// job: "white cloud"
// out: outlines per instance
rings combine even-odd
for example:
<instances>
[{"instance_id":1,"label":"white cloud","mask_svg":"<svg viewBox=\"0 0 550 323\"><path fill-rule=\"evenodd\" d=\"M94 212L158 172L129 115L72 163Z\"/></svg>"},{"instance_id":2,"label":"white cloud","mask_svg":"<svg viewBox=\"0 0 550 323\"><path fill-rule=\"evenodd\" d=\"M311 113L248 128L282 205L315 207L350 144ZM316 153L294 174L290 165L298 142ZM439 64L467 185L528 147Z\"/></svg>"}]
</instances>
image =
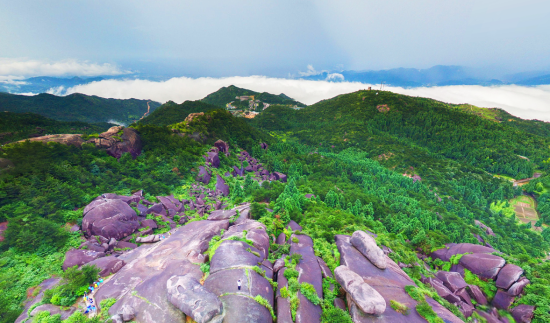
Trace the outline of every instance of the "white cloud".
<instances>
[{"instance_id":1,"label":"white cloud","mask_svg":"<svg viewBox=\"0 0 550 323\"><path fill-rule=\"evenodd\" d=\"M53 62L49 62L37 60L0 58L0 78L11 80L23 77L40 76L87 76L110 75L115 75L128 74L130 71L125 71L114 65L107 63L102 64L92 63L87 61L67 60Z\"/></svg>"},{"instance_id":2,"label":"white cloud","mask_svg":"<svg viewBox=\"0 0 550 323\"><path fill-rule=\"evenodd\" d=\"M322 73L322 71L318 71L311 65L307 65L307 71L305 72L299 72L299 75L303 77L311 76L313 75L317 75L321 73Z\"/></svg>"},{"instance_id":3,"label":"white cloud","mask_svg":"<svg viewBox=\"0 0 550 323\"><path fill-rule=\"evenodd\" d=\"M222 87L232 85L260 92L264 91L275 94L283 93L303 103L310 104L339 95L367 88L374 85L352 82L340 82L316 81L292 79L272 78L261 76L252 76L248 77L204 78L193 79L185 77L175 78L160 82L144 80L106 80L73 87L64 92L68 94L76 92L104 97L126 99L130 98L147 99L163 102L170 100L177 102L200 99ZM474 86L456 86L413 88L408 89L386 86L385 90L408 95L426 97L450 103L467 103L482 107L499 107L518 117L550 121L550 86L525 87L515 86L496 86L492 87Z\"/></svg>"},{"instance_id":4,"label":"white cloud","mask_svg":"<svg viewBox=\"0 0 550 323\"><path fill-rule=\"evenodd\" d=\"M332 74L328 74L326 78L327 81L344 81L344 76L342 74L338 73L330 73Z\"/></svg>"}]
</instances>

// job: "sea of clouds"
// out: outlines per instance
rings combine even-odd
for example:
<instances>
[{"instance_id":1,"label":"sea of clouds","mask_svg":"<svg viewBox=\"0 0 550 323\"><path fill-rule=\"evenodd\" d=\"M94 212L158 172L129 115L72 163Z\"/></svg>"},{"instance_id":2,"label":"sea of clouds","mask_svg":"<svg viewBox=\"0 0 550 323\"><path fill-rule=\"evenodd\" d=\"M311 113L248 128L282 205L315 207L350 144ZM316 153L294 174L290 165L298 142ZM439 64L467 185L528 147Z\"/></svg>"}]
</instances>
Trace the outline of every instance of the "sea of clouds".
<instances>
[{"instance_id":1,"label":"sea of clouds","mask_svg":"<svg viewBox=\"0 0 550 323\"><path fill-rule=\"evenodd\" d=\"M180 103L186 100L196 100L201 99L222 87L231 85L256 91L277 94L283 93L295 99L308 105L343 94L371 87L378 90L380 86L354 82L340 82L314 81L295 79L273 78L262 76L247 76L249 77L201 78L178 77L162 81L152 81L140 79L124 80L105 80L66 89L52 89L49 93L65 95L73 93L80 93L109 98L127 99L131 98L155 100L162 103L170 100ZM466 103L489 108L496 107L501 108L516 116L526 119L535 119L550 121L550 85L544 85L533 87L528 87L512 85L498 86L482 86L460 85L454 86L407 88L385 86L384 90L407 95L430 98L445 102L458 104Z\"/></svg>"}]
</instances>

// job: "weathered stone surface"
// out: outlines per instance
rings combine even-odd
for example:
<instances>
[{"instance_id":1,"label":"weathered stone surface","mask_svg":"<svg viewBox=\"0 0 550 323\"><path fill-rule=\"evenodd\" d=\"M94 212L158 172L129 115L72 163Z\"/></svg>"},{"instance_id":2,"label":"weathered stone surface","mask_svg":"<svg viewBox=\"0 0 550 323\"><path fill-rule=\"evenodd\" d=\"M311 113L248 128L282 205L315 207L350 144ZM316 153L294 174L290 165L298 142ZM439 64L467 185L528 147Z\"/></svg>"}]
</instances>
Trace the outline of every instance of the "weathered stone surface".
<instances>
[{"instance_id":1,"label":"weathered stone surface","mask_svg":"<svg viewBox=\"0 0 550 323\"><path fill-rule=\"evenodd\" d=\"M375 240L370 235L363 231L355 231L352 236L350 241L353 246L358 250L370 261L376 266L381 269L386 269L386 257L384 253L377 245Z\"/></svg>"},{"instance_id":2,"label":"weathered stone surface","mask_svg":"<svg viewBox=\"0 0 550 323\"><path fill-rule=\"evenodd\" d=\"M219 271L208 276L204 283L204 287L219 297L224 294L233 293L245 295L253 298L258 295L269 301L269 303L274 307L274 294L272 286L267 280L251 269L231 269ZM241 290L238 289L238 281L241 280Z\"/></svg>"},{"instance_id":3,"label":"weathered stone surface","mask_svg":"<svg viewBox=\"0 0 550 323\"><path fill-rule=\"evenodd\" d=\"M237 267L248 266L256 266L258 262L262 261L263 259L246 250L249 248L254 251L259 253L259 250L252 246L251 246L241 241L227 240L222 242L211 259L210 266L210 273L212 274L218 271Z\"/></svg>"},{"instance_id":4,"label":"weathered stone surface","mask_svg":"<svg viewBox=\"0 0 550 323\"><path fill-rule=\"evenodd\" d=\"M455 292L455 295L459 297L464 302L470 305L471 306L473 306L473 303L471 302L471 298L469 294L468 293L465 288L463 289L458 290L460 291Z\"/></svg>"},{"instance_id":5,"label":"weathered stone surface","mask_svg":"<svg viewBox=\"0 0 550 323\"><path fill-rule=\"evenodd\" d=\"M109 323L123 323L124 321L122 319L122 315L118 314L111 316L111 322Z\"/></svg>"},{"instance_id":6,"label":"weathered stone surface","mask_svg":"<svg viewBox=\"0 0 550 323\"><path fill-rule=\"evenodd\" d=\"M166 211L164 207L161 203L158 203L154 204L148 209L146 213L149 214L154 214L167 215Z\"/></svg>"},{"instance_id":7,"label":"weathered stone surface","mask_svg":"<svg viewBox=\"0 0 550 323\"><path fill-rule=\"evenodd\" d=\"M487 323L501 323L501 321L495 316L488 313L484 312L480 310L476 310L473 312L475 312L487 321Z\"/></svg>"},{"instance_id":8,"label":"weathered stone surface","mask_svg":"<svg viewBox=\"0 0 550 323\"><path fill-rule=\"evenodd\" d=\"M224 312L225 316L222 323L272 323L273 320L268 309L247 296L236 294L231 294L220 297L220 298L224 306Z\"/></svg>"},{"instance_id":9,"label":"weathered stone surface","mask_svg":"<svg viewBox=\"0 0 550 323\"><path fill-rule=\"evenodd\" d=\"M511 285L517 281L523 273L523 269L517 265L511 264L507 264L499 271L496 283L496 287L504 289L508 289Z\"/></svg>"},{"instance_id":10,"label":"weathered stone surface","mask_svg":"<svg viewBox=\"0 0 550 323\"><path fill-rule=\"evenodd\" d=\"M180 202L172 198L161 196L157 196L157 198L164 207L166 210L170 210L174 211L174 213L180 212L182 210L183 204Z\"/></svg>"},{"instance_id":11,"label":"weathered stone surface","mask_svg":"<svg viewBox=\"0 0 550 323\"><path fill-rule=\"evenodd\" d=\"M215 142L214 145L218 150L220 152L226 154L226 156L229 156L229 145L225 142L223 140L219 140Z\"/></svg>"},{"instance_id":12,"label":"weathered stone surface","mask_svg":"<svg viewBox=\"0 0 550 323\"><path fill-rule=\"evenodd\" d=\"M161 240L161 236L159 235L147 235L149 236L141 237L137 237L136 240L137 243L152 243L157 242Z\"/></svg>"},{"instance_id":13,"label":"weathered stone surface","mask_svg":"<svg viewBox=\"0 0 550 323\"><path fill-rule=\"evenodd\" d=\"M125 262L113 256L107 256L109 257L104 257L96 259L88 263L88 265L93 265L97 266L101 270L98 274L102 277L104 277L117 272L125 265Z\"/></svg>"},{"instance_id":14,"label":"weathered stone surface","mask_svg":"<svg viewBox=\"0 0 550 323\"><path fill-rule=\"evenodd\" d=\"M206 157L206 161L210 166L215 168L219 168L220 164L220 160L217 152L208 152Z\"/></svg>"},{"instance_id":15,"label":"weathered stone surface","mask_svg":"<svg viewBox=\"0 0 550 323\"><path fill-rule=\"evenodd\" d=\"M32 297L26 302L23 310L20 316L16 319L14 323L20 323L25 322L28 318L28 310L35 304L41 302L45 291L54 287L60 282L60 278L51 278L44 280L37 288L41 288L37 295L33 299Z\"/></svg>"},{"instance_id":16,"label":"weathered stone surface","mask_svg":"<svg viewBox=\"0 0 550 323\"><path fill-rule=\"evenodd\" d=\"M198 323L206 323L216 316L222 313L223 309L222 303L216 295L201 285L199 281L191 275L178 276L174 275L167 281L167 290L168 300L175 306L188 316Z\"/></svg>"},{"instance_id":17,"label":"weathered stone surface","mask_svg":"<svg viewBox=\"0 0 550 323\"><path fill-rule=\"evenodd\" d=\"M450 291L454 293L459 290L465 288L467 285L461 275L455 272L447 272L441 271L436 274L437 278L441 280L446 287L449 288Z\"/></svg>"},{"instance_id":18,"label":"weathered stone surface","mask_svg":"<svg viewBox=\"0 0 550 323\"><path fill-rule=\"evenodd\" d=\"M71 267L76 266L80 266L88 263L98 258L105 256L105 252L98 252L90 250L71 249L66 253L64 262L62 268L64 270Z\"/></svg>"},{"instance_id":19,"label":"weathered stone surface","mask_svg":"<svg viewBox=\"0 0 550 323\"><path fill-rule=\"evenodd\" d=\"M466 289L471 297L479 304L482 305L487 305L488 303L486 296L484 294L478 286L474 285L469 285Z\"/></svg>"},{"instance_id":20,"label":"weathered stone surface","mask_svg":"<svg viewBox=\"0 0 550 323\"><path fill-rule=\"evenodd\" d=\"M302 229L302 227L294 221L292 219L287 226L287 228L293 229L291 230L293 231L301 231Z\"/></svg>"},{"instance_id":21,"label":"weathered stone surface","mask_svg":"<svg viewBox=\"0 0 550 323\"><path fill-rule=\"evenodd\" d=\"M286 243L286 236L284 232L281 232L277 238L276 241L277 244L282 245Z\"/></svg>"},{"instance_id":22,"label":"weathered stone surface","mask_svg":"<svg viewBox=\"0 0 550 323\"><path fill-rule=\"evenodd\" d=\"M228 196L229 194L229 185L227 185L225 181L220 175L215 175L217 176L216 189L217 190L219 190L223 196Z\"/></svg>"},{"instance_id":23,"label":"weathered stone surface","mask_svg":"<svg viewBox=\"0 0 550 323\"><path fill-rule=\"evenodd\" d=\"M229 221L195 221L184 226L173 230L171 235L155 244L143 245L119 257L127 263L124 267L117 272L111 279L103 283L100 289L95 293L95 302L99 303L104 299L112 297L119 300L109 309L109 315L119 314L123 305L133 306L137 311L135 321L143 323L185 323L185 315L168 301L166 294L166 284L168 279L175 275L181 276L189 274L198 281L202 278L203 274L198 265L194 264L196 255L205 252L209 242L212 237L219 234L221 229L227 230Z\"/></svg>"},{"instance_id":24,"label":"weathered stone surface","mask_svg":"<svg viewBox=\"0 0 550 323\"><path fill-rule=\"evenodd\" d=\"M85 142L81 137L81 134L53 134L55 135L50 135L31 138L25 139L17 142L24 142L28 140L32 142L41 142L43 143L54 142L66 145L71 145L79 147Z\"/></svg>"},{"instance_id":25,"label":"weathered stone surface","mask_svg":"<svg viewBox=\"0 0 550 323\"><path fill-rule=\"evenodd\" d=\"M335 298L333 304L334 306L343 310L346 311L346 306L344 300L340 298Z\"/></svg>"},{"instance_id":26,"label":"weathered stone surface","mask_svg":"<svg viewBox=\"0 0 550 323\"><path fill-rule=\"evenodd\" d=\"M58 306L50 304L44 304L39 306L38 306L34 309L31 311L30 316L35 316L39 313L44 311L48 311L49 312L51 316L58 314L62 315L61 316L61 320L65 320L70 316L76 311L76 307L69 307L65 310Z\"/></svg>"},{"instance_id":27,"label":"weathered stone surface","mask_svg":"<svg viewBox=\"0 0 550 323\"><path fill-rule=\"evenodd\" d=\"M524 304L514 307L511 311L511 313L517 323L530 323L534 315L535 306L527 305L522 305Z\"/></svg>"},{"instance_id":28,"label":"weathered stone surface","mask_svg":"<svg viewBox=\"0 0 550 323\"><path fill-rule=\"evenodd\" d=\"M431 254L431 258L438 258L444 261L450 261L451 257L457 254L474 253L485 253L489 254L497 251L488 247L474 244L466 243L461 243L459 244L447 244L448 248L445 248L437 250Z\"/></svg>"},{"instance_id":29,"label":"weathered stone surface","mask_svg":"<svg viewBox=\"0 0 550 323\"><path fill-rule=\"evenodd\" d=\"M488 254L478 253L468 254L462 256L459 263L465 268L469 270L473 273L485 279L494 279L505 264L505 260L501 257Z\"/></svg>"},{"instance_id":30,"label":"weathered stone surface","mask_svg":"<svg viewBox=\"0 0 550 323\"><path fill-rule=\"evenodd\" d=\"M133 320L135 317L136 311L133 307L128 305L124 305L121 309L121 312L122 320L125 322Z\"/></svg>"},{"instance_id":31,"label":"weathered stone surface","mask_svg":"<svg viewBox=\"0 0 550 323\"><path fill-rule=\"evenodd\" d=\"M495 235L492 229L486 225L477 220L474 220L475 225L479 226L479 227L485 231L487 235L495 236Z\"/></svg>"},{"instance_id":32,"label":"weathered stone surface","mask_svg":"<svg viewBox=\"0 0 550 323\"><path fill-rule=\"evenodd\" d=\"M284 261L285 256L284 254L281 258L276 260L273 266L273 270L275 274L276 273L282 268L285 266L285 262Z\"/></svg>"},{"instance_id":33,"label":"weathered stone surface","mask_svg":"<svg viewBox=\"0 0 550 323\"><path fill-rule=\"evenodd\" d=\"M284 183L288 182L287 181L287 175L284 174L279 172L274 172L273 174L275 177L275 179L280 181Z\"/></svg>"},{"instance_id":34,"label":"weathered stone surface","mask_svg":"<svg viewBox=\"0 0 550 323\"><path fill-rule=\"evenodd\" d=\"M211 178L211 174L208 172L204 166L199 166L199 172L197 178L197 180L207 185L209 184Z\"/></svg>"},{"instance_id":35,"label":"weathered stone surface","mask_svg":"<svg viewBox=\"0 0 550 323\"><path fill-rule=\"evenodd\" d=\"M293 323L292 317L291 315L290 302L288 298L277 297L277 323Z\"/></svg>"},{"instance_id":36,"label":"weathered stone surface","mask_svg":"<svg viewBox=\"0 0 550 323\"><path fill-rule=\"evenodd\" d=\"M236 210L234 209L230 209L232 210L218 210L211 212L208 218L208 220L214 221L223 220L227 220L236 215Z\"/></svg>"},{"instance_id":37,"label":"weathered stone surface","mask_svg":"<svg viewBox=\"0 0 550 323\"><path fill-rule=\"evenodd\" d=\"M362 315L357 314L355 322L365 323L363 322L389 323L398 322L409 323L426 322L416 311L410 311L409 315L405 316L392 309L390 305L390 300L394 300L406 305L409 308L414 309L417 303L405 292L404 287L408 285L415 285L408 275L389 258L386 259L387 267L385 270L379 268L374 265L359 252L356 248L352 246L350 241L351 237L344 235L338 235L334 237L340 254L340 263L361 276L363 280L378 292L384 299L387 305L383 314L379 316L370 315L366 314ZM432 299L428 297L426 299L435 312L448 321L446 322L458 323L462 321ZM348 304L350 308L350 313L357 312L353 305Z\"/></svg>"},{"instance_id":38,"label":"weathered stone surface","mask_svg":"<svg viewBox=\"0 0 550 323\"><path fill-rule=\"evenodd\" d=\"M508 294L504 291L502 290L498 290L494 298L493 299L492 304L496 307L500 309L508 309L510 305L511 305L515 298L515 297Z\"/></svg>"},{"instance_id":39,"label":"weathered stone surface","mask_svg":"<svg viewBox=\"0 0 550 323\"><path fill-rule=\"evenodd\" d=\"M102 199L94 201L85 208L82 223L82 229L88 237L94 235L99 235L108 239L113 238L119 240L133 233L140 226L136 212L127 204L121 200L117 199Z\"/></svg>"},{"instance_id":40,"label":"weathered stone surface","mask_svg":"<svg viewBox=\"0 0 550 323\"><path fill-rule=\"evenodd\" d=\"M331 271L328 267L323 259L319 257L317 257L318 262L321 269L322 274L323 278L331 277L332 278L333 276Z\"/></svg>"},{"instance_id":41,"label":"weathered stone surface","mask_svg":"<svg viewBox=\"0 0 550 323\"><path fill-rule=\"evenodd\" d=\"M456 303L456 305L465 317L467 318L471 316L474 310L474 306L465 302L461 301L460 301Z\"/></svg>"},{"instance_id":42,"label":"weathered stone surface","mask_svg":"<svg viewBox=\"0 0 550 323\"><path fill-rule=\"evenodd\" d=\"M455 303L459 301L460 299L459 297L455 295L444 285L442 281L437 278L428 277L430 278L426 278L422 279L422 283L427 284L431 286L435 289L439 296L445 299L451 303Z\"/></svg>"},{"instance_id":43,"label":"weathered stone surface","mask_svg":"<svg viewBox=\"0 0 550 323\"><path fill-rule=\"evenodd\" d=\"M523 288L531 282L527 279L528 278L523 277L515 283L508 289L507 293L512 296L516 296L520 295L523 291Z\"/></svg>"},{"instance_id":44,"label":"weathered stone surface","mask_svg":"<svg viewBox=\"0 0 550 323\"><path fill-rule=\"evenodd\" d=\"M99 252L104 252L106 251L104 247L99 244L95 238L91 238L80 245L79 249L85 250L89 250Z\"/></svg>"},{"instance_id":45,"label":"weathered stone surface","mask_svg":"<svg viewBox=\"0 0 550 323\"><path fill-rule=\"evenodd\" d=\"M297 239L299 243L291 242L290 254L302 254L302 258L296 267L299 273L298 280L299 283L308 283L314 286L320 299L322 296L322 273L316 256L313 249L313 241L308 235L291 235ZM320 322L322 311L320 306L313 304L299 292L300 303L296 312L296 323Z\"/></svg>"},{"instance_id":46,"label":"weathered stone surface","mask_svg":"<svg viewBox=\"0 0 550 323\"><path fill-rule=\"evenodd\" d=\"M386 310L386 303L383 297L372 287L363 281L362 277L355 273L345 266L340 266L335 269L335 276L337 281L360 309L367 314L380 315Z\"/></svg>"}]
</instances>

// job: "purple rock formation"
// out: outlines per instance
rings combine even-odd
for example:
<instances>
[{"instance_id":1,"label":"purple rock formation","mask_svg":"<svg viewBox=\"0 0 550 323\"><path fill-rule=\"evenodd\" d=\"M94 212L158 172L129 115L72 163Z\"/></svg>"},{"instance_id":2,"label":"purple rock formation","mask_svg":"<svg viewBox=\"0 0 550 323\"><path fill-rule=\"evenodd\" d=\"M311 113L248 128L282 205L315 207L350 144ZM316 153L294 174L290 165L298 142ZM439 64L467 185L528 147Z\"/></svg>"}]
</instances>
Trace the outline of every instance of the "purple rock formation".
<instances>
[{"instance_id":1,"label":"purple rock formation","mask_svg":"<svg viewBox=\"0 0 550 323\"><path fill-rule=\"evenodd\" d=\"M82 223L82 229L86 236L100 235L108 239L113 238L119 240L133 233L139 226L138 218L136 213L129 205L118 199L101 199L94 201L85 208Z\"/></svg>"},{"instance_id":2,"label":"purple rock formation","mask_svg":"<svg viewBox=\"0 0 550 323\"><path fill-rule=\"evenodd\" d=\"M498 290L495 296L492 301L492 304L496 307L500 309L508 309L510 305L511 305L515 298L515 297L508 294L504 291L500 290Z\"/></svg>"},{"instance_id":3,"label":"purple rock formation","mask_svg":"<svg viewBox=\"0 0 550 323\"><path fill-rule=\"evenodd\" d=\"M209 184L211 178L211 174L208 172L204 166L199 166L199 172L197 178L197 180L207 185Z\"/></svg>"},{"instance_id":4,"label":"purple rock formation","mask_svg":"<svg viewBox=\"0 0 550 323\"><path fill-rule=\"evenodd\" d=\"M459 263L465 268L484 279L495 279L501 269L505 264L505 260L500 257L488 254L480 253L475 253L473 254L467 254L462 256Z\"/></svg>"},{"instance_id":5,"label":"purple rock formation","mask_svg":"<svg viewBox=\"0 0 550 323\"><path fill-rule=\"evenodd\" d=\"M474 285L468 285L467 289L466 289L470 295L478 304L483 305L487 305L488 303L487 299L486 297L478 286Z\"/></svg>"},{"instance_id":6,"label":"purple rock formation","mask_svg":"<svg viewBox=\"0 0 550 323\"><path fill-rule=\"evenodd\" d=\"M517 265L511 264L506 264L500 271L497 278L496 283L496 287L504 289L508 289L511 285L517 281L523 273L523 269Z\"/></svg>"},{"instance_id":7,"label":"purple rock formation","mask_svg":"<svg viewBox=\"0 0 550 323\"><path fill-rule=\"evenodd\" d=\"M71 249L66 253L64 262L62 268L64 270L71 267L76 266L80 266L88 263L98 258L105 256L105 252L98 252L90 250Z\"/></svg>"},{"instance_id":8,"label":"purple rock formation","mask_svg":"<svg viewBox=\"0 0 550 323\"><path fill-rule=\"evenodd\" d=\"M459 290L464 289L467 285L463 278L458 273L454 272L447 272L441 271L436 274L436 277L440 279L447 288L453 293L457 292Z\"/></svg>"},{"instance_id":9,"label":"purple rock formation","mask_svg":"<svg viewBox=\"0 0 550 323\"><path fill-rule=\"evenodd\" d=\"M229 185L227 185L225 181L220 175L215 175L217 176L216 189L217 190L219 190L223 196L228 196L229 194ZM221 207L221 202L220 205Z\"/></svg>"},{"instance_id":10,"label":"purple rock formation","mask_svg":"<svg viewBox=\"0 0 550 323\"><path fill-rule=\"evenodd\" d=\"M520 295L523 291L523 288L531 282L527 279L528 278L523 277L515 283L508 289L507 293L512 296L516 296Z\"/></svg>"},{"instance_id":11,"label":"purple rock formation","mask_svg":"<svg viewBox=\"0 0 550 323\"><path fill-rule=\"evenodd\" d=\"M215 168L219 168L220 164L220 162L219 157L217 152L208 152L207 154L206 161L209 165L210 166Z\"/></svg>"},{"instance_id":12,"label":"purple rock formation","mask_svg":"<svg viewBox=\"0 0 550 323\"><path fill-rule=\"evenodd\" d=\"M118 272L125 264L125 262L113 256L107 256L109 257L104 257L96 259L88 263L88 265L93 265L97 266L100 270L99 274L101 277L105 277L111 274Z\"/></svg>"},{"instance_id":13,"label":"purple rock formation","mask_svg":"<svg viewBox=\"0 0 550 323\"><path fill-rule=\"evenodd\" d=\"M534 315L535 306L527 305L522 305L524 304L514 307L511 311L511 313L517 323L530 323Z\"/></svg>"},{"instance_id":14,"label":"purple rock formation","mask_svg":"<svg viewBox=\"0 0 550 323\"><path fill-rule=\"evenodd\" d=\"M458 244L448 244L449 248L445 249L446 248L437 250L431 254L431 258L438 258L444 261L450 261L451 257L457 254L474 253L487 253L487 254L495 252L496 250L484 246L467 243L462 243Z\"/></svg>"}]
</instances>

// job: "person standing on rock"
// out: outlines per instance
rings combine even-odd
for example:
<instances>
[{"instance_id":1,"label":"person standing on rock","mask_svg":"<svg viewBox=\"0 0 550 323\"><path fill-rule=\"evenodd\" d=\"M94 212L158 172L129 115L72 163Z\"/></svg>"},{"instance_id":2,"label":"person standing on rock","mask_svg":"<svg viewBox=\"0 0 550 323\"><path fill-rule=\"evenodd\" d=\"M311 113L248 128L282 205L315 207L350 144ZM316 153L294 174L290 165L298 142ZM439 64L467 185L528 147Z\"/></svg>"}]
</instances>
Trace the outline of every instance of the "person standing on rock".
<instances>
[{"instance_id":1,"label":"person standing on rock","mask_svg":"<svg viewBox=\"0 0 550 323\"><path fill-rule=\"evenodd\" d=\"M241 290L241 284L242 282L240 278L237 282L238 288L238 290Z\"/></svg>"}]
</instances>

